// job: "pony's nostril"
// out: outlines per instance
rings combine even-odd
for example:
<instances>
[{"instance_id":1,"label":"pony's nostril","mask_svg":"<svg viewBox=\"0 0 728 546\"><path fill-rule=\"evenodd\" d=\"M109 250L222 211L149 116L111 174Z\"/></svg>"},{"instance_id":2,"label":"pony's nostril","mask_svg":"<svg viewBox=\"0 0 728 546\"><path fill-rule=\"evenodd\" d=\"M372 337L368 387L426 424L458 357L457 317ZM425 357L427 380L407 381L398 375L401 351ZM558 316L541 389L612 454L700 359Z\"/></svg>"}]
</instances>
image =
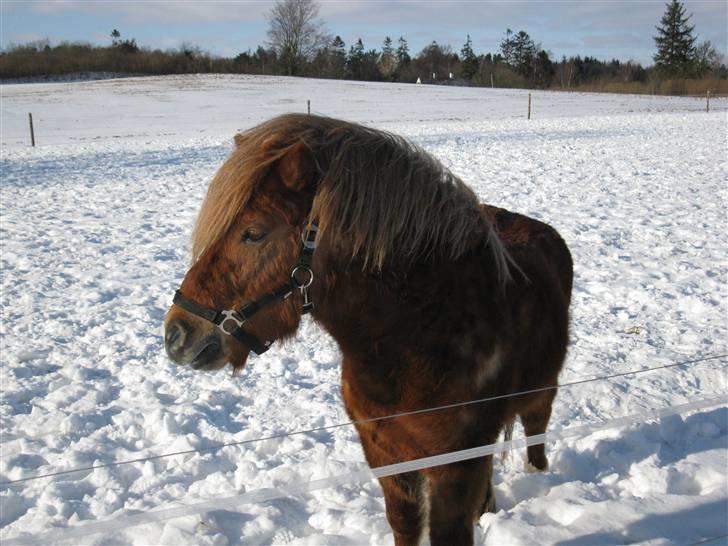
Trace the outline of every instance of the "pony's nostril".
<instances>
[{"instance_id":1,"label":"pony's nostril","mask_svg":"<svg viewBox=\"0 0 728 546\"><path fill-rule=\"evenodd\" d=\"M183 336L184 336L182 328L179 324L172 324L168 329L166 336L166 341L167 345L171 347L176 345L178 341L182 341Z\"/></svg>"},{"instance_id":2,"label":"pony's nostril","mask_svg":"<svg viewBox=\"0 0 728 546\"><path fill-rule=\"evenodd\" d=\"M184 324L179 321L175 320L167 325L165 336L165 345L167 352L172 359L176 359L181 355L187 335L187 332Z\"/></svg>"}]
</instances>

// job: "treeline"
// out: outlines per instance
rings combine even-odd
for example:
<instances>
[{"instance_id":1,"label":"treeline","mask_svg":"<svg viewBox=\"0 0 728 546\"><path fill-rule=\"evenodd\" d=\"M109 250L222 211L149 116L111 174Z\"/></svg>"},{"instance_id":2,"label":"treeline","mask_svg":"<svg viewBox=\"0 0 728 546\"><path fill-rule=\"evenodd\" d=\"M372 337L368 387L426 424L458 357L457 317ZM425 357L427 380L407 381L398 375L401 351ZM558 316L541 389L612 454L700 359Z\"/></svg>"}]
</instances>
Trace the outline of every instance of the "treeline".
<instances>
[{"instance_id":1,"label":"treeline","mask_svg":"<svg viewBox=\"0 0 728 546\"><path fill-rule=\"evenodd\" d=\"M653 67L644 67L636 62L604 61L588 56L563 57L557 62L524 31L515 33L508 29L497 53L475 54L469 35L459 52L434 41L416 54L411 54L407 40L402 36L395 42L387 36L379 49L367 48L360 39L348 46L338 35L318 48L315 53L295 66L295 75L318 78L458 85L671 94L705 93L705 89L728 94L728 70L724 63L708 62L690 78L665 78ZM53 46L46 41L11 47L0 53L0 79L53 79L64 74L103 73L150 75L193 73L216 73L282 75L291 72L274 48L260 46L231 58L213 56L192 45L165 51L138 46L134 39L121 40L118 31L113 31L111 45L106 47L80 43L63 43Z\"/></svg>"},{"instance_id":2,"label":"treeline","mask_svg":"<svg viewBox=\"0 0 728 546\"><path fill-rule=\"evenodd\" d=\"M58 45L52 46L46 41L32 43L11 47L0 53L0 79L31 79L46 78L50 79L67 74L90 73L107 73L152 75L206 72L233 72L230 59L213 57L194 46L183 46L175 50L163 50L139 47L134 40L124 40L107 47L96 46L86 43L76 43L64 42Z\"/></svg>"}]
</instances>

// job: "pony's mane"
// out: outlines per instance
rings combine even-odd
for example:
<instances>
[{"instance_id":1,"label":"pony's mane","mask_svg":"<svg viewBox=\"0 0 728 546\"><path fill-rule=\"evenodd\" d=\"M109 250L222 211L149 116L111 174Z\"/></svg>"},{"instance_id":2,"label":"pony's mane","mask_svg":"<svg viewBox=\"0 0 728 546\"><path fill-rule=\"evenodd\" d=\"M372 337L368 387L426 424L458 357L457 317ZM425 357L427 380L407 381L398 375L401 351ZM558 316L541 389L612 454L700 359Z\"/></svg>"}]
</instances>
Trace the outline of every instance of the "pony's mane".
<instances>
[{"instance_id":1,"label":"pony's mane","mask_svg":"<svg viewBox=\"0 0 728 546\"><path fill-rule=\"evenodd\" d=\"M378 271L388 263L405 264L436 257L456 259L479 244L488 244L492 251L499 278L504 282L508 277L508 257L499 239L482 213L476 196L465 184L428 153L399 136L344 121L312 115L289 114L272 119L238 136L236 149L215 175L200 212L193 236L192 251L194 261L225 233L273 164L291 150L304 144L316 162L318 179L310 218L318 223L320 241L327 241L353 259L361 260L364 271Z\"/></svg>"}]
</instances>

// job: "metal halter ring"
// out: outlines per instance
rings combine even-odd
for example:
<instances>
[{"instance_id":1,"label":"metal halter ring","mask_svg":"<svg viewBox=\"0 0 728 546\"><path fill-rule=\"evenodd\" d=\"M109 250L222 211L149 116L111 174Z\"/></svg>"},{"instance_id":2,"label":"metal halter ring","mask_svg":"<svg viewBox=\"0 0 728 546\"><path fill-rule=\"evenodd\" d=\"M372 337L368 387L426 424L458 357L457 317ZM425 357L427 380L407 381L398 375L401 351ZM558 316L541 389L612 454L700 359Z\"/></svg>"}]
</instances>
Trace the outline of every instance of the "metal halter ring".
<instances>
[{"instance_id":1,"label":"metal halter ring","mask_svg":"<svg viewBox=\"0 0 728 546\"><path fill-rule=\"evenodd\" d=\"M311 286L314 279L314 275L312 270L308 266L302 265L298 265L291 271L291 277L293 284L295 284L297 288L301 289L305 289ZM302 283L297 280L296 275L299 271L303 271L309 275L307 281Z\"/></svg>"},{"instance_id":2,"label":"metal halter ring","mask_svg":"<svg viewBox=\"0 0 728 546\"><path fill-rule=\"evenodd\" d=\"M235 310L224 310L220 312L224 317L220 323L218 324L218 328L227 335L231 335L236 329L241 327L245 321ZM231 320L235 325L232 329L228 330L225 326Z\"/></svg>"}]
</instances>

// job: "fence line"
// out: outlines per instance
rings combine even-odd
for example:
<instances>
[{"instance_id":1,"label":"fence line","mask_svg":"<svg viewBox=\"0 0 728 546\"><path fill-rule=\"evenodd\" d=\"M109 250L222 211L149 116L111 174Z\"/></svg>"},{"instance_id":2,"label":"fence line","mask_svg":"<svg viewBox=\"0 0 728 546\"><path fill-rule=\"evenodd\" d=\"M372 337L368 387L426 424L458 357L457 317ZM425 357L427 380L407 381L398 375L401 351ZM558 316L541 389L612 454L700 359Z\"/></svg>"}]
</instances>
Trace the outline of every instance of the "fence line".
<instances>
[{"instance_id":1,"label":"fence line","mask_svg":"<svg viewBox=\"0 0 728 546\"><path fill-rule=\"evenodd\" d=\"M63 541L81 538L91 534L121 532L131 527L222 509L238 510L240 504L259 503L286 497L308 494L313 491L341 485L360 484L370 480L447 464L464 461L543 443L551 443L573 437L584 437L600 431L641 423L651 420L728 403L728 393L720 396L679 405L647 410L594 424L588 424L504 442L499 442L478 447L370 469L368 468L344 474L272 488L259 489L237 495L169 508L158 509L129 516L124 516L44 533L12 537L2 541L7 544L53 544Z\"/></svg>"},{"instance_id":2,"label":"fence line","mask_svg":"<svg viewBox=\"0 0 728 546\"><path fill-rule=\"evenodd\" d=\"M712 93L708 96L704 94L665 95L648 93L625 93L602 91L568 89L548 89L545 93L557 93L574 95L584 93L607 95L617 100L620 96L633 96L654 99L677 99L686 98L707 100L706 110L710 111L709 100L714 99L720 100L728 98L728 93ZM65 117L57 115L44 115L36 118L37 121L48 122L56 122L60 121L68 125ZM57 145L73 144L79 133L65 134L63 141L52 143ZM529 91L527 119L531 119L531 109L530 90L517 88L496 88L502 91ZM97 135L93 137L84 137L90 141L99 141L115 140L119 137L112 135ZM0 111L3 115L7 115L23 119L27 114L10 111L3 107ZM694 112L692 104L681 109L669 110L673 112ZM146 137L146 133L135 133L124 136L124 139ZM545 104L546 108L540 109L547 112L549 107L553 107L553 101L543 102L543 96L541 104ZM721 104L717 109L714 105L713 111L724 111L726 107ZM596 116L609 116L616 112L601 112ZM505 120L509 118L504 111L503 116L495 119ZM307 100L307 110L310 115L310 100ZM563 119L563 116L548 117L548 119ZM626 113L631 110L620 110L616 113ZM572 104L579 104L579 101L574 98ZM646 114L651 112L648 109L643 112L637 112ZM82 80L91 82L107 80ZM74 83L66 81L60 81L57 83ZM160 137L166 133L159 133ZM486 86L480 89L488 89ZM514 105L516 112L518 108ZM342 82L346 80L336 80Z\"/></svg>"},{"instance_id":3,"label":"fence line","mask_svg":"<svg viewBox=\"0 0 728 546\"><path fill-rule=\"evenodd\" d=\"M707 544L718 541L718 540L727 538L728 534L724 534L722 535L716 536L709 538L704 539L690 544L687 546L696 546L700 545Z\"/></svg>"},{"instance_id":4,"label":"fence line","mask_svg":"<svg viewBox=\"0 0 728 546\"><path fill-rule=\"evenodd\" d=\"M629 375L633 375L687 365L700 363L728 357L728 353L715 355L659 366L638 370L627 371L594 378L578 380L554 386L545 387L444 405L435 407L398 413L379 417L351 421L307 429L281 433L263 437L215 445L202 448L186 450L122 461L113 462L33 476L0 482L0 486L14 485L25 482L111 467L162 459L176 456L217 451L226 447L233 447L251 444L269 440L283 439L292 436L317 432L352 426L358 424L363 424L451 409L519 396L523 396L556 389L568 388L595 381L602 381Z\"/></svg>"}]
</instances>

